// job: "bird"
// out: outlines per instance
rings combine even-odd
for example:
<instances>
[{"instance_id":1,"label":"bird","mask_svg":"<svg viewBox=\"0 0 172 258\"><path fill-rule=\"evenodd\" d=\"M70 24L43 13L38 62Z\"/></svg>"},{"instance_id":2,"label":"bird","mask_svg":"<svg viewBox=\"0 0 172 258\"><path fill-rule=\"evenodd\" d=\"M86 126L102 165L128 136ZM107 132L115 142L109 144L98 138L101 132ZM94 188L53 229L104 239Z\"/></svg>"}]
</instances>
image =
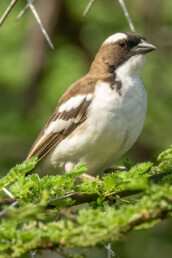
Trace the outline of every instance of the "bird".
<instances>
[{"instance_id":1,"label":"bird","mask_svg":"<svg viewBox=\"0 0 172 258\"><path fill-rule=\"evenodd\" d=\"M68 173L81 163L85 163L87 168L87 174L93 176L103 173L112 163L116 161L131 148L138 138L142 130L147 111L147 96L146 89L142 81L141 76L145 61L145 54L157 49L154 45L148 42L145 37L138 33L134 32L118 32L108 37L102 44L95 57L87 74L78 80L70 86L60 99L54 112L41 131L31 148L26 158L37 157L39 161L33 171L42 176L49 174L61 174Z\"/></svg>"}]
</instances>

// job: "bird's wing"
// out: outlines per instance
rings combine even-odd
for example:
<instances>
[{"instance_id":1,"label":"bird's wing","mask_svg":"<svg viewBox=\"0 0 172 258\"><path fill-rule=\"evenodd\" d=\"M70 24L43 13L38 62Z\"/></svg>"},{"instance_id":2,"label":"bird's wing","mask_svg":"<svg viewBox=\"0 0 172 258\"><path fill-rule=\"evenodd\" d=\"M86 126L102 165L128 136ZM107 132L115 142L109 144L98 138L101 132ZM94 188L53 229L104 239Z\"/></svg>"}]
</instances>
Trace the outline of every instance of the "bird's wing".
<instances>
[{"instance_id":1,"label":"bird's wing","mask_svg":"<svg viewBox=\"0 0 172 258\"><path fill-rule=\"evenodd\" d=\"M45 126L44 126L35 142L31 148L28 154L26 159L30 159L32 157L38 157L38 161L42 159L45 156L57 145L80 125L87 117L87 112L92 100L93 90L92 86L93 86L92 80L87 86L87 90L85 87L83 92L77 87L81 87L80 82L82 85L82 80L77 83L73 85L68 90L63 96L59 102L59 103L53 114Z\"/></svg>"}]
</instances>

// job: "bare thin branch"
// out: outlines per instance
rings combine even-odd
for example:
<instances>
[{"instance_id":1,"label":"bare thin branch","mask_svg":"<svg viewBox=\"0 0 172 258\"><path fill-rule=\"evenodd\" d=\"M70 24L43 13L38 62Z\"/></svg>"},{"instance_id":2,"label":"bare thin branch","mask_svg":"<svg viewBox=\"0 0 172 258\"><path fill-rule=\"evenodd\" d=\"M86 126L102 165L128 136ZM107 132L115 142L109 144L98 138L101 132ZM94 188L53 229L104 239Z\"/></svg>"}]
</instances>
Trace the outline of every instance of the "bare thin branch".
<instances>
[{"instance_id":1,"label":"bare thin branch","mask_svg":"<svg viewBox=\"0 0 172 258\"><path fill-rule=\"evenodd\" d=\"M131 30L131 31L135 32L135 29L129 14L125 4L124 1L125 0L118 0L123 10L127 20L130 28Z\"/></svg>"},{"instance_id":2,"label":"bare thin branch","mask_svg":"<svg viewBox=\"0 0 172 258\"><path fill-rule=\"evenodd\" d=\"M17 0L12 0L11 2L5 11L0 19L0 25L2 25L5 20L10 12L14 6L16 4Z\"/></svg>"},{"instance_id":3,"label":"bare thin branch","mask_svg":"<svg viewBox=\"0 0 172 258\"><path fill-rule=\"evenodd\" d=\"M91 8L95 1L96 0L90 0L90 1L85 10L84 9L83 17L85 17Z\"/></svg>"},{"instance_id":4,"label":"bare thin branch","mask_svg":"<svg viewBox=\"0 0 172 258\"><path fill-rule=\"evenodd\" d=\"M35 5L33 5L31 0L27 0L28 2L29 7L31 10L36 19L40 26L41 30L45 37L48 43L53 50L54 50L54 48L53 43L52 43L50 38L44 27L44 25L43 25L41 20L34 6Z\"/></svg>"}]
</instances>

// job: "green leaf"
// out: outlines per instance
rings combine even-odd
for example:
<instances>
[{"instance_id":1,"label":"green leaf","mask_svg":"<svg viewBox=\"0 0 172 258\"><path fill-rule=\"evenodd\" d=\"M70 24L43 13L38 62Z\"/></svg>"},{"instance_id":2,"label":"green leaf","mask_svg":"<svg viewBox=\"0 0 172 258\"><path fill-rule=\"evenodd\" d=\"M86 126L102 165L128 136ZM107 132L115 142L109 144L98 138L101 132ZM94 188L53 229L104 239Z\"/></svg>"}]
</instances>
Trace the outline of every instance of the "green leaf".
<instances>
[{"instance_id":1,"label":"green leaf","mask_svg":"<svg viewBox=\"0 0 172 258\"><path fill-rule=\"evenodd\" d=\"M130 172L131 176L132 178L133 176L133 178L138 176L139 175L143 174L149 170L153 165L153 163L149 162L143 162L145 163L141 163L137 164L131 168L129 172Z\"/></svg>"},{"instance_id":2,"label":"green leaf","mask_svg":"<svg viewBox=\"0 0 172 258\"><path fill-rule=\"evenodd\" d=\"M168 173L172 172L172 160L168 159L163 161L158 165L157 169L157 173Z\"/></svg>"},{"instance_id":3,"label":"green leaf","mask_svg":"<svg viewBox=\"0 0 172 258\"><path fill-rule=\"evenodd\" d=\"M16 167L12 168L7 175L0 180L0 191L5 187L11 183L15 181L15 180L23 175L24 175L30 171L36 166L37 162L37 158L34 157L29 160L24 161L22 164L16 165Z\"/></svg>"},{"instance_id":4,"label":"green leaf","mask_svg":"<svg viewBox=\"0 0 172 258\"><path fill-rule=\"evenodd\" d=\"M172 145L171 147L160 154L157 159L160 163L161 162L165 160L170 160L172 163Z\"/></svg>"}]
</instances>

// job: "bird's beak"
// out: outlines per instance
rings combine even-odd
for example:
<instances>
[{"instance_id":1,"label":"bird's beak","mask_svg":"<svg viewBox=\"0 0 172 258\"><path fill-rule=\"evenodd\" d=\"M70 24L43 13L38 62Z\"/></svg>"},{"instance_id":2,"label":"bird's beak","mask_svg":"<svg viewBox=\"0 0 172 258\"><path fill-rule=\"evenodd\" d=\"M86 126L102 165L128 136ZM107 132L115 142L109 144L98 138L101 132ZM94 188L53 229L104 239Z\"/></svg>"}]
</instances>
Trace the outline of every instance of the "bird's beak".
<instances>
[{"instance_id":1,"label":"bird's beak","mask_svg":"<svg viewBox=\"0 0 172 258\"><path fill-rule=\"evenodd\" d=\"M154 50L156 50L156 47L152 44L144 40L141 40L141 41L136 47L134 50L134 54L136 55L141 54L145 54Z\"/></svg>"}]
</instances>

